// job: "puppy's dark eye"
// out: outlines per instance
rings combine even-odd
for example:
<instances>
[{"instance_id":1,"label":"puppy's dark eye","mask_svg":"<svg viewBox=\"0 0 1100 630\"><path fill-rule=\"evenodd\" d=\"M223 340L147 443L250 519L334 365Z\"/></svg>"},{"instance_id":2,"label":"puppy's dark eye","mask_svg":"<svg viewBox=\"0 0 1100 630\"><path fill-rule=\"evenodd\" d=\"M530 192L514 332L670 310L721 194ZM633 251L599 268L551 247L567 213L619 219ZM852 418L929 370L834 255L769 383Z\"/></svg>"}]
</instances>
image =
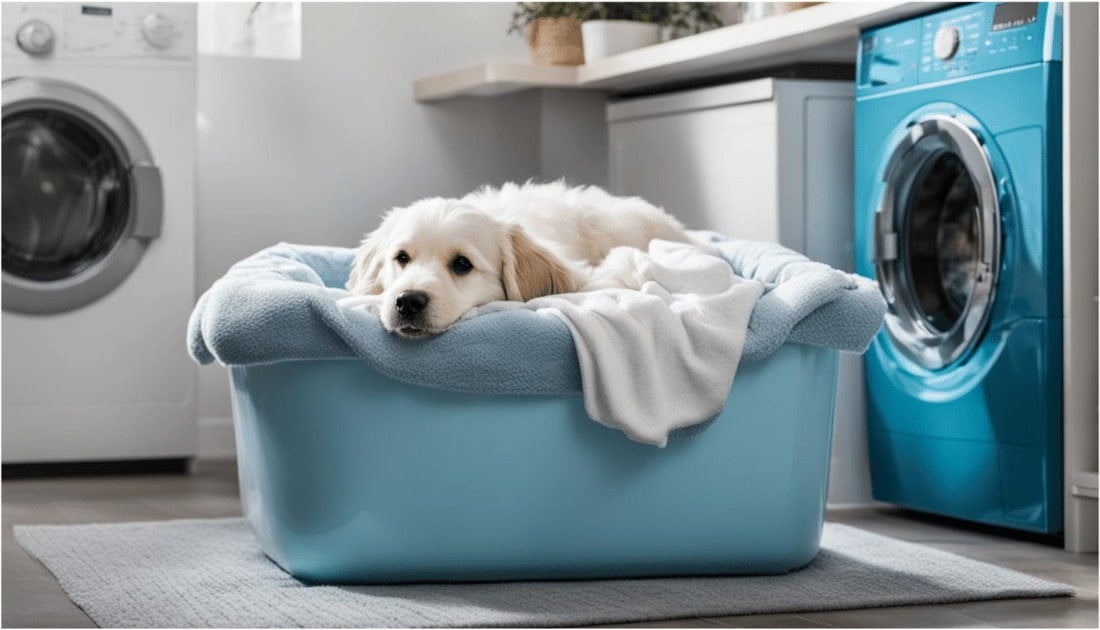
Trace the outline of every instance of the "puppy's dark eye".
<instances>
[{"instance_id":1,"label":"puppy's dark eye","mask_svg":"<svg viewBox=\"0 0 1100 630\"><path fill-rule=\"evenodd\" d=\"M465 275L474 269L473 265L466 256L458 255L450 262L450 267L453 272L458 275Z\"/></svg>"},{"instance_id":2,"label":"puppy's dark eye","mask_svg":"<svg viewBox=\"0 0 1100 630\"><path fill-rule=\"evenodd\" d=\"M396 262L403 267L408 264L411 260L410 256L403 250L400 250L395 258Z\"/></svg>"}]
</instances>

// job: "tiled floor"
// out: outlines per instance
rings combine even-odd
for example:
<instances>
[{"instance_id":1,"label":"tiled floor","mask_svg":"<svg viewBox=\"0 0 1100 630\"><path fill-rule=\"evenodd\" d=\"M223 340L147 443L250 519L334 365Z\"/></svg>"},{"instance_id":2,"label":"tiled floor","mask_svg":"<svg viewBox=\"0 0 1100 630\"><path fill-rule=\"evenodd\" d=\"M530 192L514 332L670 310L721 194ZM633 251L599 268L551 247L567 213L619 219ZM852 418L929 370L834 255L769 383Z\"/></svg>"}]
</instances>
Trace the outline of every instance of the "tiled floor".
<instances>
[{"instance_id":1,"label":"tiled floor","mask_svg":"<svg viewBox=\"0 0 1100 630\"><path fill-rule=\"evenodd\" d=\"M915 606L788 615L764 615L682 620L631 626L642 627L1097 627L1097 554L1071 554L1057 548L938 519L932 519L889 508L831 511L828 518L898 538L917 542L1072 585L1077 591L1077 597L1039 600L1012 600L929 606ZM203 462L189 475L3 480L2 597L2 623L4 627L93 627L91 620L70 601L50 574L15 543L11 525L37 523L72 523L231 516L240 514L234 466L221 462Z\"/></svg>"}]
</instances>

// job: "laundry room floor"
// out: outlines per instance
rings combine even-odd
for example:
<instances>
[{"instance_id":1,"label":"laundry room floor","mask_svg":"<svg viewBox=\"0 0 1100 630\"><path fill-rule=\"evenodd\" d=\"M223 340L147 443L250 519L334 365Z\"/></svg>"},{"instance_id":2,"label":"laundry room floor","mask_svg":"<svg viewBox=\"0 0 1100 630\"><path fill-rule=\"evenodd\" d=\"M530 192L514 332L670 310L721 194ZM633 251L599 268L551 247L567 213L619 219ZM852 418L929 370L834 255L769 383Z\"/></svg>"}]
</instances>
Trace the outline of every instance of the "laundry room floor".
<instances>
[{"instance_id":1,"label":"laundry room floor","mask_svg":"<svg viewBox=\"0 0 1100 630\"><path fill-rule=\"evenodd\" d=\"M1071 585L1078 591L1074 598L1011 600L781 615L763 615L684 619L655 623L629 624L625 627L1097 627L1097 554L1073 554L1049 545L985 529L886 507L830 510L828 519L909 541L916 542ZM99 522L236 516L240 514L235 465L230 462L197 462L193 474L2 480L2 627L95 627L91 620L70 601L51 574L15 542L11 527L18 524Z\"/></svg>"}]
</instances>

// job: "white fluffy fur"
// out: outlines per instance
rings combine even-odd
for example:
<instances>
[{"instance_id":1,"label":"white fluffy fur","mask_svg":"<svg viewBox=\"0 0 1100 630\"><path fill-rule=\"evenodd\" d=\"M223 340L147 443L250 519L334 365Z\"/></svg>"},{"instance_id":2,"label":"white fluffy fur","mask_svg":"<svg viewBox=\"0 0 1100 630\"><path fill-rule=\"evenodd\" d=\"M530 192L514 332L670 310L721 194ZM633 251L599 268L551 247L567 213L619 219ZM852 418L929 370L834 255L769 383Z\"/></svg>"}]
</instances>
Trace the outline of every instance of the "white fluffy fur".
<instances>
[{"instance_id":1,"label":"white fluffy fur","mask_svg":"<svg viewBox=\"0 0 1100 630\"><path fill-rule=\"evenodd\" d=\"M678 221L661 209L637 197L616 197L597 187L569 187L562 182L543 184L506 184L499 189L486 186L460 199L428 198L387 213L378 229L366 236L357 252L347 286L354 295L380 295L379 313L386 329L412 338L441 333L469 309L496 300L528 300L545 295L616 286L630 287L630 271L617 263L630 256L609 255L615 247L646 248L652 239L692 242ZM414 322L400 316L395 305L397 297L405 291L422 291L430 298L427 307ZM454 272L450 266L457 256L465 256L473 265L473 270L463 275ZM403 266L397 259L401 251L410 258Z\"/></svg>"}]
</instances>

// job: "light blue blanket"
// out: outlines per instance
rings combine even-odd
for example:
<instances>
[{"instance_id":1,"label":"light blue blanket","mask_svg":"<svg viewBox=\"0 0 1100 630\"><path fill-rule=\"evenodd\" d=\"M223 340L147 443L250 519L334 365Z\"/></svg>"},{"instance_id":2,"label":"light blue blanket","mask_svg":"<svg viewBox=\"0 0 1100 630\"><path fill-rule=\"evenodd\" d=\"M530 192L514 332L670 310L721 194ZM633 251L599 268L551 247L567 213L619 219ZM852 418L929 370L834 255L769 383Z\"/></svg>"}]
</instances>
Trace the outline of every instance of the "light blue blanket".
<instances>
[{"instance_id":1,"label":"light blue blanket","mask_svg":"<svg viewBox=\"0 0 1100 630\"><path fill-rule=\"evenodd\" d=\"M188 323L189 354L201 364L245 365L290 360L360 358L382 373L405 382L456 391L515 394L552 394L581 392L581 375L570 331L562 320L552 315L519 309L487 313L459 321L447 332L424 340L409 340L386 332L377 318L365 310L338 306L337 299L349 295L344 288L354 254L353 249L280 243L237 263L199 299ZM886 305L876 285L868 279L840 272L775 244L724 239L713 236L717 248L738 275L765 283L766 290L752 312L742 360L761 360L786 342L823 346L850 352L864 352L881 325Z\"/></svg>"}]
</instances>

